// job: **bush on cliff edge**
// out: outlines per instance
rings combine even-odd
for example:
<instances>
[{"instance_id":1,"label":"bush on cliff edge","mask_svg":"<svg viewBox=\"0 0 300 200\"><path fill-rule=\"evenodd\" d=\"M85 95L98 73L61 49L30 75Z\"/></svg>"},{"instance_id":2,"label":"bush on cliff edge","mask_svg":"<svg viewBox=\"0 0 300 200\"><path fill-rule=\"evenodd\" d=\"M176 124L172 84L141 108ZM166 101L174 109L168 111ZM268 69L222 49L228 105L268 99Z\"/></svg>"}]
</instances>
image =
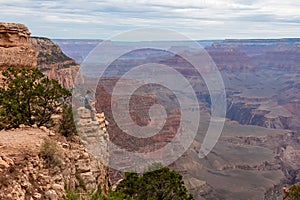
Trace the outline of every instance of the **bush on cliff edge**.
<instances>
[{"instance_id":1,"label":"bush on cliff edge","mask_svg":"<svg viewBox=\"0 0 300 200\"><path fill-rule=\"evenodd\" d=\"M72 106L68 104L64 104L66 105L63 105L63 109L62 118L60 122L59 131L60 133L68 139L70 139L75 135L77 134L77 131L74 119L72 110Z\"/></svg>"},{"instance_id":2,"label":"bush on cliff edge","mask_svg":"<svg viewBox=\"0 0 300 200\"><path fill-rule=\"evenodd\" d=\"M2 72L2 83L0 87L0 129L16 128L22 124L31 126L35 124L38 126L45 126L49 127L53 125L51 117L54 114L58 114L62 111L60 108L68 97L71 95L70 91L64 88L55 80L50 79L43 74L39 69L35 68L31 69L25 68L8 68Z\"/></svg>"},{"instance_id":3,"label":"bush on cliff edge","mask_svg":"<svg viewBox=\"0 0 300 200\"><path fill-rule=\"evenodd\" d=\"M152 200L160 199L165 200L192 200L195 198L188 191L184 184L184 182L182 179L182 175L174 170L172 170L165 166L163 166L159 163L155 163L150 166L148 171L141 175L134 173L125 173L125 179L121 181L117 187L116 192L127 195L125 196L131 198L138 200L145 200L143 199Z\"/></svg>"},{"instance_id":4,"label":"bush on cliff edge","mask_svg":"<svg viewBox=\"0 0 300 200\"><path fill-rule=\"evenodd\" d=\"M119 183L115 191L109 191L107 195L103 194L100 187L94 191L85 193L83 198L79 195L82 194L79 190L75 191L66 188L66 193L63 198L66 200L78 200L82 199L89 200L151 200L192 200L195 198L188 191L183 182L182 177L179 173L166 167L159 163L153 163L149 168L149 170L142 174L139 174L131 172L127 172L124 179Z\"/></svg>"}]
</instances>

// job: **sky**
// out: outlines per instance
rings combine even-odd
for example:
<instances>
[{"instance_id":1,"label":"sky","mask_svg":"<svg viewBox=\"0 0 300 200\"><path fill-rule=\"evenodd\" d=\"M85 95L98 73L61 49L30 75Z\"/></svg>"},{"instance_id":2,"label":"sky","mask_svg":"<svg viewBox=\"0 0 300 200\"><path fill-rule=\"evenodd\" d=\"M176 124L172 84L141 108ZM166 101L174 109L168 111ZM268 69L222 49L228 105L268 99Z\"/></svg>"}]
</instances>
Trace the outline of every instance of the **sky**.
<instances>
[{"instance_id":1,"label":"sky","mask_svg":"<svg viewBox=\"0 0 300 200\"><path fill-rule=\"evenodd\" d=\"M265 38L300 38L300 0L231 0L188 0L0 0L0 21L24 23L30 30L33 36L41 36L53 39L63 38L64 39L108 39L125 31L142 28L165 28L176 31L183 34L192 39L198 40L217 39Z\"/></svg>"}]
</instances>

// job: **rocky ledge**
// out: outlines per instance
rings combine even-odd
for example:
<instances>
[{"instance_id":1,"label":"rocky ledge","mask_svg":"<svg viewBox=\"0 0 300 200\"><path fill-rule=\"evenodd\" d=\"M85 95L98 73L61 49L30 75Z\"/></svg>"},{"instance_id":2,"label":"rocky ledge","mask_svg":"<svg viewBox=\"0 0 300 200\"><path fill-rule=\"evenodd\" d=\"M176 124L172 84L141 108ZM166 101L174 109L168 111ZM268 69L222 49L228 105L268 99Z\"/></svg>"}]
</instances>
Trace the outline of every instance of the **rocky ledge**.
<instances>
[{"instance_id":1,"label":"rocky ledge","mask_svg":"<svg viewBox=\"0 0 300 200\"><path fill-rule=\"evenodd\" d=\"M28 199L33 200L37 199L60 200L65 192L65 185L72 189L81 188L83 191L96 189L99 184L103 192L107 192L110 184L108 161L108 143L109 137L104 124L107 124L103 114L97 115L97 121L92 121L90 117L90 111L84 108L80 108L77 115L78 125L78 131L81 138L77 136L71 141L66 140L66 138L44 127L36 128L22 126L22 128L8 131L0 131L0 148L1 152L0 159L0 199L12 200L19 199Z\"/></svg>"},{"instance_id":2,"label":"rocky ledge","mask_svg":"<svg viewBox=\"0 0 300 200\"><path fill-rule=\"evenodd\" d=\"M0 22L0 70L9 67L23 66L26 67L37 67L37 60L36 53L33 49L30 43L29 44L30 33L28 29L25 25L16 23L12 23Z\"/></svg>"},{"instance_id":3,"label":"rocky ledge","mask_svg":"<svg viewBox=\"0 0 300 200\"><path fill-rule=\"evenodd\" d=\"M0 22L0 71L9 67L17 67L15 68L23 67L32 68L37 67L41 69L45 75L47 75L49 78L58 80L60 84L69 89L72 88L80 66L72 59L67 56L63 53L58 45L53 43L50 39L46 38L36 37L30 37L30 33L27 27L22 24L14 23Z\"/></svg>"}]
</instances>

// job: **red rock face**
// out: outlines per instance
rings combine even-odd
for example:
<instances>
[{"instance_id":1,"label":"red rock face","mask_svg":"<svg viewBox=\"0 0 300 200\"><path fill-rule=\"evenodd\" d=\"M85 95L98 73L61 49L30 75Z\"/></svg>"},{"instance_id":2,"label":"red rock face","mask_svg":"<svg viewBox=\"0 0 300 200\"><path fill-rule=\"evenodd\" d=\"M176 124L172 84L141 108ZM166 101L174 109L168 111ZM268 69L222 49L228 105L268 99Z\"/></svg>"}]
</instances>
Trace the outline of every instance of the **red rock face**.
<instances>
[{"instance_id":1,"label":"red rock face","mask_svg":"<svg viewBox=\"0 0 300 200\"><path fill-rule=\"evenodd\" d=\"M217 42L206 48L206 49L220 70L235 70L256 69L262 67L268 67L277 68L281 70L291 70L300 71L299 61L300 63L300 49L298 40L288 39L282 39L280 40L226 40L222 42Z\"/></svg>"},{"instance_id":2,"label":"red rock face","mask_svg":"<svg viewBox=\"0 0 300 200\"><path fill-rule=\"evenodd\" d=\"M250 69L254 67L252 66L251 65L251 59L244 53L232 50L228 50L224 51L220 51L222 52L215 51L209 52L209 54L213 59L219 70L233 70Z\"/></svg>"},{"instance_id":3,"label":"red rock face","mask_svg":"<svg viewBox=\"0 0 300 200\"><path fill-rule=\"evenodd\" d=\"M274 51L268 52L262 55L256 56L252 58L253 62L255 66L270 66L283 70L287 70L300 71L300 64L299 66L300 60L300 50L296 51L290 49L288 50L284 50Z\"/></svg>"},{"instance_id":4,"label":"red rock face","mask_svg":"<svg viewBox=\"0 0 300 200\"><path fill-rule=\"evenodd\" d=\"M97 88L96 95L97 102L96 105L97 112L104 112L107 118L110 123L109 127L110 139L113 143L126 149L126 150L133 151L142 152L153 151L160 148L166 144L166 142L171 141L176 134L178 130L180 122L181 113L178 107L175 106L168 109L167 112L167 118L163 127L161 131L154 136L145 139L141 138L137 138L132 136L120 129L114 120L113 115L111 109L111 92L115 85L118 79L112 79L106 79L100 80ZM156 124L151 122L149 115L149 110L151 106L157 103L161 103L155 94L156 90L152 90L153 94L149 93L142 95L134 94L131 96L129 104L131 117L134 123L141 126L156 126Z\"/></svg>"},{"instance_id":5,"label":"red rock face","mask_svg":"<svg viewBox=\"0 0 300 200\"><path fill-rule=\"evenodd\" d=\"M61 84L66 88L71 89L76 78L80 67L75 61L64 54L61 50L59 46L53 43L50 39L33 37L34 38L30 38L30 43L32 44L33 48L37 54L37 60L38 66L46 76L47 75L49 78L58 80L60 84Z\"/></svg>"},{"instance_id":6,"label":"red rock face","mask_svg":"<svg viewBox=\"0 0 300 200\"><path fill-rule=\"evenodd\" d=\"M15 68L24 67L30 68L39 67L42 71L42 72L50 78L58 80L60 84L69 89L72 88L79 69L79 65L72 59L68 57L63 53L58 45L56 45L50 40L46 38L30 38L30 33L28 29L25 25L16 23L0 23L0 71L8 67L17 67Z\"/></svg>"}]
</instances>

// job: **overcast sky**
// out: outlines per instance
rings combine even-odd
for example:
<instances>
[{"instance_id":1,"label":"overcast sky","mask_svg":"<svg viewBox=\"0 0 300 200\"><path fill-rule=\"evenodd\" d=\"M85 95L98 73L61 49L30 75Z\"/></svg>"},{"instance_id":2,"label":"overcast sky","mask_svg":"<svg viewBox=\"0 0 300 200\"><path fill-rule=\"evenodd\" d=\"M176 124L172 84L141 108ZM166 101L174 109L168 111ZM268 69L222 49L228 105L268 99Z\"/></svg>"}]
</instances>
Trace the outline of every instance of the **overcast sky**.
<instances>
[{"instance_id":1,"label":"overcast sky","mask_svg":"<svg viewBox=\"0 0 300 200\"><path fill-rule=\"evenodd\" d=\"M128 30L147 27L166 28L180 32L193 39L214 39L237 38L275 38L300 37L300 0L191 0L84 0L0 0L1 11L0 14L0 21L20 22L26 24L34 36L43 36L51 38L91 38L108 39L112 36Z\"/></svg>"}]
</instances>

